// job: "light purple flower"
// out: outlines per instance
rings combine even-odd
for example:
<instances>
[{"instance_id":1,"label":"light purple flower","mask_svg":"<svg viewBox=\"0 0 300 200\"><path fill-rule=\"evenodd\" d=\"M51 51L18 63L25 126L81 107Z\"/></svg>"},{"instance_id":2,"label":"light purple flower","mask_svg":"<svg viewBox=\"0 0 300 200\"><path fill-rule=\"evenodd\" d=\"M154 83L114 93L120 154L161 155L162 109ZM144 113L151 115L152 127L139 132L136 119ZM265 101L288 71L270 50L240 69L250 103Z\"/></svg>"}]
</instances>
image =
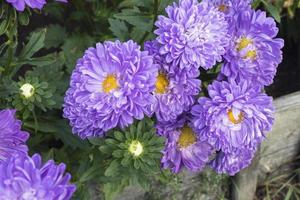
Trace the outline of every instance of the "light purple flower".
<instances>
[{"instance_id":1,"label":"light purple flower","mask_svg":"<svg viewBox=\"0 0 300 200\"><path fill-rule=\"evenodd\" d=\"M255 154L256 150L257 149L251 149L244 148L240 149L237 149L227 153L225 153L221 151L217 153L216 157L210 164L211 167L218 173L225 173L231 175L229 176L233 176L241 170L249 166Z\"/></svg>"},{"instance_id":2,"label":"light purple flower","mask_svg":"<svg viewBox=\"0 0 300 200\"><path fill-rule=\"evenodd\" d=\"M277 38L275 38L278 32L274 19L266 16L266 13L260 10L256 11L249 9L240 12L236 20L232 25L234 28L232 39L225 57L224 55L226 61L221 70L222 73L232 80L240 81L245 80L251 81L254 84L258 84L262 86L267 86L271 84L276 73L277 66L278 66L282 59L282 53L281 49L284 44L284 40Z\"/></svg>"},{"instance_id":3,"label":"light purple flower","mask_svg":"<svg viewBox=\"0 0 300 200\"><path fill-rule=\"evenodd\" d=\"M155 100L153 104L151 104L149 108L150 112L154 112L158 121L172 121L176 120L179 115L186 111L190 110L191 106L194 104L196 95L200 93L201 81L195 77L191 77L186 73L184 69L180 70L176 68L176 71L171 71L168 63L164 62L164 58L158 53L159 49L159 44L155 41L145 42L145 50L149 52L154 58L154 62L158 65L159 69L158 75L156 78L156 88L153 94ZM196 76L200 76L197 72Z\"/></svg>"},{"instance_id":4,"label":"light purple flower","mask_svg":"<svg viewBox=\"0 0 300 200\"><path fill-rule=\"evenodd\" d=\"M157 41L161 44L160 53L165 56L166 62L172 64L173 67L180 67L181 70L185 68L189 71L196 72L200 66L205 69L209 69L222 60L222 55L225 54L226 48L228 44L228 25L222 12L204 2L199 3L197 0L180 0L178 4L174 3L173 6L166 7L167 17L159 15L158 20L155 24L158 28L155 32L157 35Z\"/></svg>"},{"instance_id":5,"label":"light purple flower","mask_svg":"<svg viewBox=\"0 0 300 200\"><path fill-rule=\"evenodd\" d=\"M267 132L271 130L274 119L274 108L272 104L272 98L261 92L260 87L252 85L252 83L244 82L237 84L234 82L220 82L216 81L212 83L212 85L208 86L209 98L201 97L198 102L199 104L194 106L192 110L194 126L207 138L210 143L214 145L216 149L227 153L239 148L254 148L264 139Z\"/></svg>"},{"instance_id":6,"label":"light purple flower","mask_svg":"<svg viewBox=\"0 0 300 200\"><path fill-rule=\"evenodd\" d=\"M184 167L192 171L199 171L203 169L208 161L213 151L212 146L204 140L202 140L200 135L196 132L191 123L189 117L184 116L180 116L176 122L172 123L158 123L157 128L158 134L162 136L166 137L166 141L165 148L163 151L163 156L161 160L162 167L171 169L173 173L178 173Z\"/></svg>"},{"instance_id":7,"label":"light purple flower","mask_svg":"<svg viewBox=\"0 0 300 200\"><path fill-rule=\"evenodd\" d=\"M6 2L10 3L17 11L21 11L21 12L25 10L26 5L31 8L33 9L37 9L41 10L45 5L48 2L45 0L6 0ZM57 0L55 1L67 3L69 1L65 0Z\"/></svg>"},{"instance_id":8,"label":"light purple flower","mask_svg":"<svg viewBox=\"0 0 300 200\"><path fill-rule=\"evenodd\" d=\"M15 154L26 154L28 150L28 149L25 143L29 137L29 133L26 132L21 130L21 121L16 119L15 116L16 111L7 109L5 110L1 110L0 113L0 163L6 160Z\"/></svg>"},{"instance_id":9,"label":"light purple flower","mask_svg":"<svg viewBox=\"0 0 300 200\"><path fill-rule=\"evenodd\" d=\"M125 43L117 42L104 42L104 44L98 43L95 48L89 48L81 59L78 60L76 67L72 74L70 86L65 96L64 111L64 117L68 118L73 129L73 132L78 134L82 138L97 136L103 136L104 133L112 128L119 127L123 128L133 123L133 119L143 119L145 114L149 115L147 108L154 102L154 98L151 94L155 88L155 83L157 75L157 66L153 64L153 57L148 55L147 51L141 51L139 46L135 42L131 41Z\"/></svg>"},{"instance_id":10,"label":"light purple flower","mask_svg":"<svg viewBox=\"0 0 300 200\"><path fill-rule=\"evenodd\" d=\"M211 6L215 7L219 11L224 13L227 21L229 25L229 29L231 29L234 22L236 18L239 13L251 8L251 6L252 0L203 0Z\"/></svg>"},{"instance_id":11,"label":"light purple flower","mask_svg":"<svg viewBox=\"0 0 300 200\"><path fill-rule=\"evenodd\" d=\"M67 173L64 175L66 167L64 164L55 165L53 160L46 162L43 166L40 155L36 154L31 157L24 155L17 155L12 157L6 162L0 164L0 200L60 200L66 200L71 199L72 195L76 189L75 185L70 184L71 175Z\"/></svg>"}]
</instances>

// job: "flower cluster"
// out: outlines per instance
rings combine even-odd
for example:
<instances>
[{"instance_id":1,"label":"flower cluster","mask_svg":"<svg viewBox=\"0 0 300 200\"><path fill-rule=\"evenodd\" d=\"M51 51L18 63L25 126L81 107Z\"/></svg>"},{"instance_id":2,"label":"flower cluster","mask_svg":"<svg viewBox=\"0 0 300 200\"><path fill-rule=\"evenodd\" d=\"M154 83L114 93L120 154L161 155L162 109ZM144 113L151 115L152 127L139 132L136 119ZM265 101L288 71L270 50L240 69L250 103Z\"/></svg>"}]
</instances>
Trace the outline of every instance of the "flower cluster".
<instances>
[{"instance_id":1,"label":"flower cluster","mask_svg":"<svg viewBox=\"0 0 300 200\"><path fill-rule=\"evenodd\" d=\"M6 2L11 4L17 11L24 11L26 6L27 6L33 9L37 9L41 10L45 5L47 3L46 0L6 0ZM57 1L66 3L69 1L65 0L55 0Z\"/></svg>"},{"instance_id":2,"label":"flower cluster","mask_svg":"<svg viewBox=\"0 0 300 200\"><path fill-rule=\"evenodd\" d=\"M58 199L70 199L76 188L69 183L71 176L68 174L64 175L65 169L65 164L55 165L54 161L49 161L42 166L41 157L36 153L32 158L27 154L28 148L25 143L29 137L29 133L21 130L21 122L15 118L16 111L7 109L0 111L0 173L0 199L4 200L8 199L12 200L23 199L47 199L51 200Z\"/></svg>"},{"instance_id":3,"label":"flower cluster","mask_svg":"<svg viewBox=\"0 0 300 200\"><path fill-rule=\"evenodd\" d=\"M107 130L117 127L123 128L133 123L134 119L143 119L145 115L149 115L148 108L154 102L154 98L151 94L155 87L155 82L158 72L151 56L145 51L141 51L139 46L135 42L131 41L123 43L118 41L114 42L105 42L104 44L98 43L95 48L89 48L81 59L78 60L76 68L73 72L71 79L70 87L65 96L64 112L64 116L69 119L73 128L73 132L78 134L82 138L97 136L103 136Z\"/></svg>"},{"instance_id":4,"label":"flower cluster","mask_svg":"<svg viewBox=\"0 0 300 200\"><path fill-rule=\"evenodd\" d=\"M1 110L0 113L0 163L5 161L9 158L15 154L26 154L28 150L26 145L25 144L25 143L29 137L29 133L26 132L21 130L21 121L16 119L15 116L16 111L7 109L5 110Z\"/></svg>"},{"instance_id":5,"label":"flower cluster","mask_svg":"<svg viewBox=\"0 0 300 200\"><path fill-rule=\"evenodd\" d=\"M233 175L250 164L258 146L266 136L267 132L271 130L274 119L274 109L272 103L272 98L263 93L263 87L271 84L275 75L277 67L282 59L283 40L276 37L278 30L274 20L266 15L264 11L256 11L251 8L251 0L244 1L232 0L205 0L201 2L194 0L181 0L166 8L166 16L159 16L155 24L157 28L154 32L157 36L155 39L144 43L144 51L133 41L123 42L118 41L99 43L87 50L82 58L78 60L76 67L72 74L70 85L65 97L64 110L64 117L68 118L73 129L73 133L79 135L82 139L98 136L107 136L108 143L114 146L112 155L120 160L122 157L121 165L132 160L135 166L142 164L132 157L139 157L143 152L143 145L137 139L123 146L123 140L133 137L136 133L118 132L114 135L117 139L112 140L109 131L113 129L123 129L131 125L130 130L133 126L134 120L142 120L145 115L156 119L156 133L165 139L165 146L162 150L161 168L168 168L175 173L180 172L184 167L193 171L199 171L208 165L218 172ZM214 66L221 66L220 75L207 87L208 97L203 96L198 99L201 89L200 71L218 68ZM113 167L119 166L120 163L113 162ZM143 154L144 161L148 155ZM124 152L117 148L125 149Z\"/></svg>"},{"instance_id":6,"label":"flower cluster","mask_svg":"<svg viewBox=\"0 0 300 200\"><path fill-rule=\"evenodd\" d=\"M70 174L64 175L65 170L66 166L63 164L55 165L53 160L48 161L43 165L40 157L37 153L31 157L27 155L17 155L9 159L9 161L5 163L0 163L0 199L5 200L30 199L30 200L39 199L49 199L47 200L63 199L67 200L71 198L72 195L76 188L74 185L70 185L69 182L71 178Z\"/></svg>"},{"instance_id":7,"label":"flower cluster","mask_svg":"<svg viewBox=\"0 0 300 200\"><path fill-rule=\"evenodd\" d=\"M209 94L209 98L205 97L200 98L198 104L192 108L192 113L194 117L193 121L195 126L201 133L215 148L219 152L215 161L213 161L212 166L220 172L225 172L232 175L249 164L251 159L253 156L257 146L265 137L266 132L270 131L273 123L273 117L274 109L272 103L272 98L261 92L259 86L254 87L251 83L245 81L239 84L233 82L221 81L223 82L215 81L208 88ZM232 167L230 163L236 166L235 162L239 162L238 167ZM230 164L223 165L223 162ZM219 161L221 158L222 162Z\"/></svg>"}]
</instances>

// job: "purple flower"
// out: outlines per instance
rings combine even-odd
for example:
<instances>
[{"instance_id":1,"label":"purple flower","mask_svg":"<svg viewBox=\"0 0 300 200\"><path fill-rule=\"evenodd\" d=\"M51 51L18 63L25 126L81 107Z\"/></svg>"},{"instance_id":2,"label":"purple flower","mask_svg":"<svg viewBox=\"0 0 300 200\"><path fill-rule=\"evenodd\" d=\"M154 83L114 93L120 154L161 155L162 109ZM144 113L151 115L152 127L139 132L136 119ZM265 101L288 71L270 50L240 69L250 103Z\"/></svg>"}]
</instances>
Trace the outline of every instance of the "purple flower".
<instances>
[{"instance_id":1,"label":"purple flower","mask_svg":"<svg viewBox=\"0 0 300 200\"><path fill-rule=\"evenodd\" d=\"M154 33L158 35L157 40L161 45L160 54L164 55L166 62L171 64L175 67L185 68L189 71L197 71L200 66L207 70L218 62L222 60L222 55L225 54L225 49L228 44L228 25L225 19L224 14L213 7L204 2L198 3L198 0L180 0L178 5L174 2L173 6L168 6L166 10L168 17L163 16L159 16L158 20L155 24L158 28Z\"/></svg>"},{"instance_id":2,"label":"purple flower","mask_svg":"<svg viewBox=\"0 0 300 200\"><path fill-rule=\"evenodd\" d=\"M5 110L1 110L0 113L0 163L6 160L15 154L26 154L28 150L28 149L25 143L29 137L29 133L25 132L26 131L21 131L21 121L16 119L15 116L16 111L7 109Z\"/></svg>"},{"instance_id":3,"label":"purple flower","mask_svg":"<svg viewBox=\"0 0 300 200\"><path fill-rule=\"evenodd\" d=\"M275 38L278 32L278 29L273 18L267 17L265 12L248 9L241 12L239 14L232 25L234 28L232 39L225 57L226 62L220 71L230 79L238 81L245 80L251 81L254 84L258 84L262 86L267 86L271 84L276 73L276 69L282 59L282 53L281 49L285 42L281 39Z\"/></svg>"},{"instance_id":4,"label":"purple flower","mask_svg":"<svg viewBox=\"0 0 300 200\"><path fill-rule=\"evenodd\" d=\"M215 7L215 8L224 13L229 25L229 29L231 29L233 21L237 18L238 13L242 12L247 9L250 9L252 0L203 0L211 6Z\"/></svg>"},{"instance_id":5,"label":"purple flower","mask_svg":"<svg viewBox=\"0 0 300 200\"><path fill-rule=\"evenodd\" d=\"M25 10L25 6L27 5L29 7L33 9L37 9L41 10L47 2L45 1L47 0L6 0L6 2L10 3L17 11L21 11L21 12ZM67 0L57 0L55 1L67 3Z\"/></svg>"},{"instance_id":6,"label":"purple flower","mask_svg":"<svg viewBox=\"0 0 300 200\"><path fill-rule=\"evenodd\" d=\"M234 82L221 82L215 81L212 85L208 86L209 98L202 97L198 100L199 104L194 106L192 110L194 126L199 130L201 130L201 134L207 137L209 142L214 145L217 150L221 150L224 152L231 152L235 149L240 148L255 148L265 137L266 132L271 130L274 119L274 109L272 103L272 98L261 92L260 87L252 85L252 83L244 82L237 84Z\"/></svg>"},{"instance_id":7,"label":"purple flower","mask_svg":"<svg viewBox=\"0 0 300 200\"><path fill-rule=\"evenodd\" d=\"M61 199L66 200L70 199L73 193L76 189L75 185L71 185L69 182L71 178L70 174L64 174L66 166L63 164L55 165L54 161L51 160L42 165L41 157L37 154L36 154L31 157L24 155L17 155L12 157L6 162L0 164L0 200L15 200L19 199L26 200L57 200Z\"/></svg>"},{"instance_id":8,"label":"purple flower","mask_svg":"<svg viewBox=\"0 0 300 200\"><path fill-rule=\"evenodd\" d=\"M73 132L78 134L82 138L97 136L102 136L107 131L118 126L123 128L133 123L133 119L143 119L145 112L148 116L147 108L154 102L154 98L151 94L155 88L155 83L157 75L157 66L153 64L153 57L148 55L147 51L140 51L140 47L131 40L125 43L117 42L105 42L104 44L98 43L95 48L89 48L81 59L78 60L76 67L72 74L70 86L65 96L64 111L64 117L68 118L73 129Z\"/></svg>"},{"instance_id":9,"label":"purple flower","mask_svg":"<svg viewBox=\"0 0 300 200\"><path fill-rule=\"evenodd\" d=\"M248 149L245 148L241 149L237 149L232 151L228 153L225 153L221 151L217 153L216 157L210 164L211 167L218 173L224 173L228 174L232 176L239 172L241 170L249 166L255 154L256 149Z\"/></svg>"},{"instance_id":10,"label":"purple flower","mask_svg":"<svg viewBox=\"0 0 300 200\"><path fill-rule=\"evenodd\" d=\"M203 169L208 161L211 154L213 150L212 146L204 140L202 140L200 136L194 129L191 123L189 118L185 116L180 116L176 122L172 123L158 123L157 128L158 134L166 137L166 141L165 148L163 151L163 156L161 160L162 166L164 168L170 168L173 173L178 173L184 167L192 171L199 171Z\"/></svg>"},{"instance_id":11,"label":"purple flower","mask_svg":"<svg viewBox=\"0 0 300 200\"><path fill-rule=\"evenodd\" d=\"M149 109L152 113L154 112L158 121L172 121L176 120L179 115L186 111L190 110L195 101L195 96L199 94L200 91L201 81L195 77L191 77L183 70L170 71L169 64L165 63L163 57L158 53L159 49L159 44L155 41L145 42L145 49L154 57L154 61L159 67L159 71L157 76L155 85L156 87L153 93L155 100L153 104L151 104ZM196 76L200 74L197 72Z\"/></svg>"}]
</instances>

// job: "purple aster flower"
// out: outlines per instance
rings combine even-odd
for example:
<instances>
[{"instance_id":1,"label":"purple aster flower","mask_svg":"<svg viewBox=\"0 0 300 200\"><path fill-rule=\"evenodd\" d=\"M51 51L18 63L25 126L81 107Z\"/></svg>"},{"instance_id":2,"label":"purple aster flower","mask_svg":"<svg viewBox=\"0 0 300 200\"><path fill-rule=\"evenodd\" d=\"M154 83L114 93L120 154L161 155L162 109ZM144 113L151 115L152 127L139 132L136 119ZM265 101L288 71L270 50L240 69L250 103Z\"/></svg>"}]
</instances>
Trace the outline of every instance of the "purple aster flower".
<instances>
[{"instance_id":1,"label":"purple aster flower","mask_svg":"<svg viewBox=\"0 0 300 200\"><path fill-rule=\"evenodd\" d=\"M28 149L25 143L29 137L29 133L25 132L26 131L21 131L21 121L16 119L15 116L16 111L7 109L5 110L1 110L0 113L0 163L6 160L15 154L26 154L28 150Z\"/></svg>"},{"instance_id":2,"label":"purple aster flower","mask_svg":"<svg viewBox=\"0 0 300 200\"><path fill-rule=\"evenodd\" d=\"M217 153L216 157L210 164L211 167L218 173L225 173L230 175L233 176L241 170L249 166L255 154L256 150L257 149L248 149L244 148L242 149L237 149L228 153L225 153L221 151Z\"/></svg>"},{"instance_id":3,"label":"purple aster flower","mask_svg":"<svg viewBox=\"0 0 300 200\"><path fill-rule=\"evenodd\" d=\"M265 137L266 132L271 130L274 119L274 109L272 103L272 98L261 92L260 87L258 86L253 86L252 83L244 82L237 84L234 82L221 82L215 81L212 85L208 86L209 98L202 97L198 100L199 104L194 106L192 110L194 126L199 130L201 130L201 134L206 136L209 142L214 145L217 150L221 150L224 152L232 152L232 149L241 148L255 148Z\"/></svg>"},{"instance_id":4,"label":"purple aster flower","mask_svg":"<svg viewBox=\"0 0 300 200\"><path fill-rule=\"evenodd\" d=\"M184 167L192 171L199 171L203 169L208 161L211 154L212 154L213 150L212 146L204 140L201 139L200 135L195 132L189 118L185 116L180 116L176 122L172 123L158 123L157 128L158 134L166 137L166 143L165 148L162 152L163 156L161 160L162 166L164 168L170 168L173 173L178 173Z\"/></svg>"},{"instance_id":5,"label":"purple aster flower","mask_svg":"<svg viewBox=\"0 0 300 200\"><path fill-rule=\"evenodd\" d=\"M186 111L190 110L195 101L195 96L199 94L200 90L201 82L198 78L191 77L183 70L170 71L169 64L165 63L163 57L158 53L159 49L159 44L155 41L145 42L145 50L149 52L154 57L154 61L159 67L159 71L157 76L155 85L156 87L153 95L155 98L155 103L151 104L149 109L151 113L155 112L158 121L172 121L176 120L179 115ZM195 76L199 75L199 71Z\"/></svg>"},{"instance_id":6,"label":"purple aster flower","mask_svg":"<svg viewBox=\"0 0 300 200\"><path fill-rule=\"evenodd\" d=\"M231 29L233 20L237 17L238 13L242 12L247 9L250 9L252 0L203 0L211 6L215 7L215 8L224 13L229 25L229 29Z\"/></svg>"},{"instance_id":7,"label":"purple aster flower","mask_svg":"<svg viewBox=\"0 0 300 200\"><path fill-rule=\"evenodd\" d=\"M72 74L70 86L65 96L64 111L64 117L68 118L73 129L73 132L78 134L82 138L97 136L102 136L107 131L118 126L118 127L123 128L133 123L133 119L140 119L144 118L144 114L150 115L147 111L147 107L154 102L154 98L151 94L155 88L155 83L157 75L157 66L153 64L153 57L148 55L147 51L141 51L139 46L131 40L125 43L117 42L105 42L104 44L98 43L95 48L89 48L81 59L78 60L76 67Z\"/></svg>"},{"instance_id":8,"label":"purple aster flower","mask_svg":"<svg viewBox=\"0 0 300 200\"><path fill-rule=\"evenodd\" d=\"M170 63L174 66L178 66L182 69L185 68L189 71L197 71L200 66L207 70L218 62L222 60L222 55L225 54L228 43L228 25L225 19L224 14L213 7L204 2L198 3L198 0L180 0L178 4L174 3L173 6L168 6L166 10L168 17L163 16L159 16L158 20L155 24L158 28L154 33L158 35L157 40L161 45L160 54L164 55L167 63Z\"/></svg>"},{"instance_id":9,"label":"purple aster flower","mask_svg":"<svg viewBox=\"0 0 300 200\"><path fill-rule=\"evenodd\" d=\"M0 200L15 200L19 199L26 200L66 200L70 199L72 195L76 189L75 185L71 185L69 182L72 176L68 173L64 175L66 166L63 164L55 165L53 160L48 161L43 166L40 155L36 154L31 157L27 155L17 155L12 157L6 162L0 164Z\"/></svg>"},{"instance_id":10,"label":"purple aster flower","mask_svg":"<svg viewBox=\"0 0 300 200\"><path fill-rule=\"evenodd\" d=\"M27 5L29 7L33 9L37 9L41 10L47 2L45 1L47 0L6 0L6 2L10 3L17 11L21 11L21 12L25 10L25 6ZM67 0L57 0L55 1L67 3Z\"/></svg>"},{"instance_id":11,"label":"purple aster flower","mask_svg":"<svg viewBox=\"0 0 300 200\"><path fill-rule=\"evenodd\" d=\"M284 44L284 40L275 37L279 31L273 18L267 17L265 12L248 9L240 12L234 24L233 36L226 55L224 56L226 61L221 70L222 73L232 80L240 81L243 80L248 80L254 83L263 86L267 86L271 84L276 73L276 69L282 59L282 53L281 49Z\"/></svg>"}]
</instances>

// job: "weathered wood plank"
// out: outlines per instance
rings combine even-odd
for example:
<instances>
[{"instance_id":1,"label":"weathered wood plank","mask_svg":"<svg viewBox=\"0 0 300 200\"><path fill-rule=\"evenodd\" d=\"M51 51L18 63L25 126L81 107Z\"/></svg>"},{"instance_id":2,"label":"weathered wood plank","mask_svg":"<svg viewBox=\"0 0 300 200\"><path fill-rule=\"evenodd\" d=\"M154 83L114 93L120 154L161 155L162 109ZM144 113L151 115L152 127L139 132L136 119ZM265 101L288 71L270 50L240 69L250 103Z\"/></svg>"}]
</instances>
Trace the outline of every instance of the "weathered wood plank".
<instances>
[{"instance_id":1,"label":"weathered wood plank","mask_svg":"<svg viewBox=\"0 0 300 200\"><path fill-rule=\"evenodd\" d=\"M294 159L298 153L300 141L300 91L292 94L281 97L275 100L274 103L276 110L274 127L272 131L268 135L266 140L262 143L259 154L257 154L252 166L242 171L235 177L236 183L236 187L233 188L233 192L235 199L242 200L253 200L257 183L263 181L267 174L275 170L283 164Z\"/></svg>"},{"instance_id":2,"label":"weathered wood plank","mask_svg":"<svg viewBox=\"0 0 300 200\"><path fill-rule=\"evenodd\" d=\"M234 179L234 184L232 196L237 200L253 200L255 193L257 183L264 179L267 174L277 169L280 165L294 159L297 154L300 142L300 91L292 94L278 98L274 102L276 110L274 127L265 140L262 144L259 151L254 159L251 166L239 173ZM181 189L182 193L182 196L178 195L176 199L187 199L185 191L189 190L189 188L195 192L195 186L199 183L196 181L202 181L196 179L197 175L195 174L186 173ZM117 199L122 200L133 199L143 199L144 193L139 189L130 187L126 189ZM202 198L200 194L196 199L215 199L208 195ZM172 192L165 188L166 194L162 194L163 196L168 197L168 192Z\"/></svg>"}]
</instances>

